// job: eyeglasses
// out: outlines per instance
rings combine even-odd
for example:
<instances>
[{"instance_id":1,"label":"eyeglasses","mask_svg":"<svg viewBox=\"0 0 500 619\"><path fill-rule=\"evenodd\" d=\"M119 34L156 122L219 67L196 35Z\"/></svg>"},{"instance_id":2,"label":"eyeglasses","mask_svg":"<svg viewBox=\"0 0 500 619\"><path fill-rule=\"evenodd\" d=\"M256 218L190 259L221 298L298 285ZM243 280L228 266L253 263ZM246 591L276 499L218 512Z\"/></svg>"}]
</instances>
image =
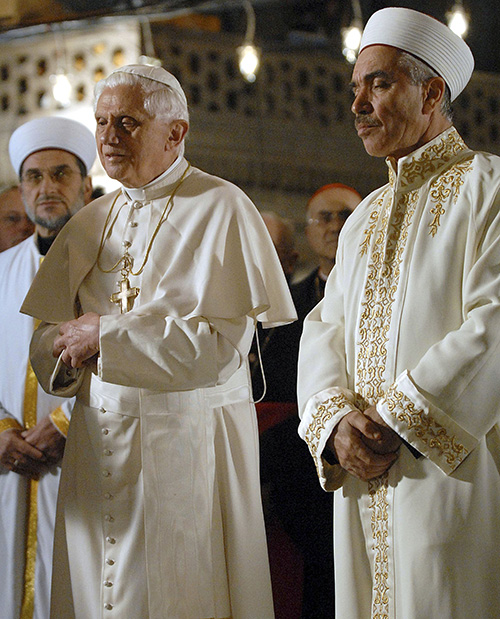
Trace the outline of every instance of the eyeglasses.
<instances>
[{"instance_id":1,"label":"eyeglasses","mask_svg":"<svg viewBox=\"0 0 500 619\"><path fill-rule=\"evenodd\" d=\"M326 226L336 220L338 223L343 224L348 218L352 211L348 209L343 209L340 211L321 211L318 213L316 218L307 218L307 224L310 225Z\"/></svg>"}]
</instances>

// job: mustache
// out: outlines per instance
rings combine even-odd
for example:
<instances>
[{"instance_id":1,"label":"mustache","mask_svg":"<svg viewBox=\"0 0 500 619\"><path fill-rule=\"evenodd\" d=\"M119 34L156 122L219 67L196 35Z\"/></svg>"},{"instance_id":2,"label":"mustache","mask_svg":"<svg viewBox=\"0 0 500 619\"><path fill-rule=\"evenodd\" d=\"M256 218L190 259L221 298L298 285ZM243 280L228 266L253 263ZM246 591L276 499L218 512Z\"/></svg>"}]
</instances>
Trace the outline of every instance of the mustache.
<instances>
[{"instance_id":1,"label":"mustache","mask_svg":"<svg viewBox=\"0 0 500 619\"><path fill-rule=\"evenodd\" d=\"M63 200L60 195L50 194L43 194L38 197L36 201L36 205L38 205L46 201L56 201L63 202Z\"/></svg>"},{"instance_id":2,"label":"mustache","mask_svg":"<svg viewBox=\"0 0 500 619\"><path fill-rule=\"evenodd\" d=\"M365 126L372 127L377 127L381 126L381 122L376 119L372 117L360 115L355 117L355 121L354 122L356 130L360 125L367 127Z\"/></svg>"}]
</instances>

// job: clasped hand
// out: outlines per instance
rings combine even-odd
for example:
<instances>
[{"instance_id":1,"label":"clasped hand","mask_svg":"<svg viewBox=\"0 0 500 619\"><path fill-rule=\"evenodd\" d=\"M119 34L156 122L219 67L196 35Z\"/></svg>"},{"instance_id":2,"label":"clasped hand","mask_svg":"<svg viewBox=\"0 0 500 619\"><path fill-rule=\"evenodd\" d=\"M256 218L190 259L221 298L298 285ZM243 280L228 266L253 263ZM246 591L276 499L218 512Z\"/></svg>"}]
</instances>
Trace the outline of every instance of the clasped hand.
<instances>
[{"instance_id":1,"label":"clasped hand","mask_svg":"<svg viewBox=\"0 0 500 619\"><path fill-rule=\"evenodd\" d=\"M65 437L61 435L48 416L38 422L32 429L26 430L11 428L0 433L0 463L6 468L28 478L37 479L46 471L49 465L59 462L63 455L65 444Z\"/></svg>"},{"instance_id":2,"label":"clasped hand","mask_svg":"<svg viewBox=\"0 0 500 619\"><path fill-rule=\"evenodd\" d=\"M59 335L55 338L53 346L53 356L58 357L62 353L62 360L69 368L80 368L90 363L92 359L99 351L99 326L100 316L93 312L89 312L76 319L61 324L59 330Z\"/></svg>"},{"instance_id":3,"label":"clasped hand","mask_svg":"<svg viewBox=\"0 0 500 619\"><path fill-rule=\"evenodd\" d=\"M398 450L402 441L398 434L387 425L377 412L374 406L363 412L356 410L346 415L338 424L329 439L327 445L335 454L340 466L359 479L367 481L383 474L393 465L398 456Z\"/></svg>"}]
</instances>

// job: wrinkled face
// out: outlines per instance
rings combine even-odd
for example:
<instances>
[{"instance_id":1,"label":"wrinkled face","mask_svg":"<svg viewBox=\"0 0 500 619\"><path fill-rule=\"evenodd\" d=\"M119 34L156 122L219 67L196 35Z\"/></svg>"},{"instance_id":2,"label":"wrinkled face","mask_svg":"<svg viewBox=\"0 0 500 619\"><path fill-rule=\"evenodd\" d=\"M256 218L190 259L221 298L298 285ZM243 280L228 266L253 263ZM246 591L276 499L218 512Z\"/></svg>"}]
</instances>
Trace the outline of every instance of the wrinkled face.
<instances>
[{"instance_id":1,"label":"wrinkled face","mask_svg":"<svg viewBox=\"0 0 500 619\"><path fill-rule=\"evenodd\" d=\"M359 197L352 191L342 188L330 188L323 191L310 200L308 208L308 223L306 229L306 235L310 246L319 258L333 263L336 254L339 234L346 220L360 201Z\"/></svg>"},{"instance_id":2,"label":"wrinkled face","mask_svg":"<svg viewBox=\"0 0 500 619\"><path fill-rule=\"evenodd\" d=\"M19 188L13 188L0 195L0 252L12 247L24 240L34 232L34 226L27 216L23 204Z\"/></svg>"},{"instance_id":3,"label":"wrinkled face","mask_svg":"<svg viewBox=\"0 0 500 619\"><path fill-rule=\"evenodd\" d=\"M91 184L89 178L83 179L75 156L68 152L55 149L47 149L30 154L22 164L20 189L27 214L36 225L37 232L42 236L54 236L63 226L86 202L86 195Z\"/></svg>"},{"instance_id":4,"label":"wrinkled face","mask_svg":"<svg viewBox=\"0 0 500 619\"><path fill-rule=\"evenodd\" d=\"M124 186L132 188L142 187L162 174L176 158L177 154L169 146L170 124L161 119L150 116L144 108L144 94L139 85L120 85L104 89L97 102L95 118L97 123L96 134L97 146L101 163L109 176L121 182Z\"/></svg>"},{"instance_id":5,"label":"wrinkled face","mask_svg":"<svg viewBox=\"0 0 500 619\"><path fill-rule=\"evenodd\" d=\"M351 109L355 115L355 126L368 154L378 157L392 156L398 158L407 155L421 145L421 139L427 127L428 119L423 112L423 87L412 83L407 73L398 66L400 51L391 47L380 45L375 45L366 48L361 52L355 65L352 78L352 84L354 99Z\"/></svg>"}]
</instances>

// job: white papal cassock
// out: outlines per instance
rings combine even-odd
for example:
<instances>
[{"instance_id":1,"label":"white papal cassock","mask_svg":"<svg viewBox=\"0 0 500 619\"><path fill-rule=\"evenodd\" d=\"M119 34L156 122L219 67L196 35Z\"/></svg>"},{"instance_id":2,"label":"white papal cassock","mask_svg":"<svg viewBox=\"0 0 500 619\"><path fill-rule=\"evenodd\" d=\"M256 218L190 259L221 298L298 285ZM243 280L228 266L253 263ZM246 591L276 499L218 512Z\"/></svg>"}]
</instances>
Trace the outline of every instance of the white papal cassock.
<instances>
[{"instance_id":1,"label":"white papal cassock","mask_svg":"<svg viewBox=\"0 0 500 619\"><path fill-rule=\"evenodd\" d=\"M300 431L315 458L321 483L327 490L335 490L334 536L337 616L342 619L386 618L391 619L492 619L500 617L500 433L500 304L500 158L470 151L452 127L423 147L389 167L389 184L371 194L359 205L342 230L337 264L327 284L325 298L306 319L299 363ZM376 403L379 414L422 457L416 457L404 443L398 459L388 473L370 482L362 482L321 458L328 437L341 418L355 407L363 409Z\"/></svg>"},{"instance_id":2,"label":"white papal cassock","mask_svg":"<svg viewBox=\"0 0 500 619\"><path fill-rule=\"evenodd\" d=\"M105 196L77 214L66 226L48 256L22 309L51 324L74 318L75 307L100 313L100 356L97 370L66 374L54 369L49 357L55 326L44 325L33 344L34 367L48 391L78 394L66 448L56 534L53 618L124 617L131 619L271 618L273 613L260 495L256 420L247 367L247 356L253 335L255 318L269 324L292 321L296 316L279 262L260 215L246 196L235 186L190 167L183 158L147 189L121 191ZM125 240L134 259L134 272L144 263L148 245L174 187L186 172L165 222L161 226L141 275L131 278L131 285L141 289L133 309L124 315L108 298L116 291L117 273L105 274L122 254ZM112 230L106 237L98 267L96 257L105 220L113 203Z\"/></svg>"},{"instance_id":3,"label":"white papal cassock","mask_svg":"<svg viewBox=\"0 0 500 619\"><path fill-rule=\"evenodd\" d=\"M60 466L53 466L37 481L31 481L0 466L0 555L2 565L0 571L0 615L5 619L30 618L47 619L49 611L50 586L55 513ZM41 258L35 237L33 236L0 254L0 340L2 347L2 361L0 375L0 429L31 427L50 413L61 432L66 433L70 414L70 403L58 397L46 394L38 385L33 373L28 372L29 347L34 328L34 319L20 313L20 307L38 269Z\"/></svg>"}]
</instances>

